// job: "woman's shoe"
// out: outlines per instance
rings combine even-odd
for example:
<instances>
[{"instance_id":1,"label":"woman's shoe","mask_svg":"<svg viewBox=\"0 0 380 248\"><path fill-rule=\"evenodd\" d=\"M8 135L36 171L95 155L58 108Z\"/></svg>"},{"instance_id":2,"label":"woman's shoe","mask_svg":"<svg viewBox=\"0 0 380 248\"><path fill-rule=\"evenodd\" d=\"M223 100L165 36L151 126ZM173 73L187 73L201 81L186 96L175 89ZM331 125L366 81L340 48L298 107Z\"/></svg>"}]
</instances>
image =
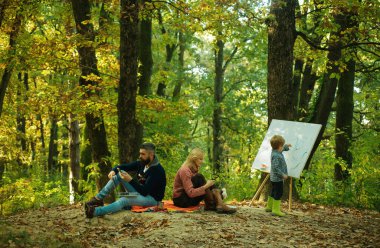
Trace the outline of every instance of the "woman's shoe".
<instances>
[{"instance_id":1,"label":"woman's shoe","mask_svg":"<svg viewBox=\"0 0 380 248\"><path fill-rule=\"evenodd\" d=\"M216 207L216 211L217 213L228 214L232 214L236 212L237 211L236 208L232 208L226 205L223 205L225 206Z\"/></svg>"}]
</instances>

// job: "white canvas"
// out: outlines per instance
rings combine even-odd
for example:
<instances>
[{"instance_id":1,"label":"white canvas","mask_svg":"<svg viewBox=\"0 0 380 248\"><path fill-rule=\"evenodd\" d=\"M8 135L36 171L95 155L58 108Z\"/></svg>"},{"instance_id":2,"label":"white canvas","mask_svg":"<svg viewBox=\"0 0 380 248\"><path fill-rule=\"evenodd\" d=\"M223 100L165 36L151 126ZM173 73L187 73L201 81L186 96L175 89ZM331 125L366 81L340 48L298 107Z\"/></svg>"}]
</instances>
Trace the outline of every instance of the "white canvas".
<instances>
[{"instance_id":1,"label":"white canvas","mask_svg":"<svg viewBox=\"0 0 380 248\"><path fill-rule=\"evenodd\" d=\"M280 135L284 137L286 144L291 144L290 150L283 152L288 168L288 175L295 178L299 178L304 167L307 161L316 139L321 129L321 125L308 123L279 120L273 119L257 154L252 166L252 169L259 170L265 172L270 173L271 161L271 153L272 149L270 143L270 139L275 135Z\"/></svg>"}]
</instances>

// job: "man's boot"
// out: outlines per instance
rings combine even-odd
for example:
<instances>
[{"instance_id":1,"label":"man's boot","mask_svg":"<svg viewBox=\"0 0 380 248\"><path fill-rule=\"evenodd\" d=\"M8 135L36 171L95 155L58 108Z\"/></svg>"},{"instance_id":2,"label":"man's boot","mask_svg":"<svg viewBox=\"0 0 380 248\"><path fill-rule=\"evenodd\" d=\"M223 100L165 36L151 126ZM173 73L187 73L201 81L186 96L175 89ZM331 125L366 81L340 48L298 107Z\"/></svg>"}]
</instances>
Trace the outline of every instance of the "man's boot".
<instances>
[{"instance_id":1,"label":"man's boot","mask_svg":"<svg viewBox=\"0 0 380 248\"><path fill-rule=\"evenodd\" d=\"M103 206L104 206L104 204L103 200L99 199L95 198L97 197L92 197L89 202L85 202L84 206L86 215L88 218L92 218L93 217L93 213L96 207Z\"/></svg>"},{"instance_id":2,"label":"man's boot","mask_svg":"<svg viewBox=\"0 0 380 248\"><path fill-rule=\"evenodd\" d=\"M103 200L99 199L95 198L97 197L93 197L89 200L91 201L86 202L86 205L89 205L97 207L100 206L104 206L104 204Z\"/></svg>"}]
</instances>

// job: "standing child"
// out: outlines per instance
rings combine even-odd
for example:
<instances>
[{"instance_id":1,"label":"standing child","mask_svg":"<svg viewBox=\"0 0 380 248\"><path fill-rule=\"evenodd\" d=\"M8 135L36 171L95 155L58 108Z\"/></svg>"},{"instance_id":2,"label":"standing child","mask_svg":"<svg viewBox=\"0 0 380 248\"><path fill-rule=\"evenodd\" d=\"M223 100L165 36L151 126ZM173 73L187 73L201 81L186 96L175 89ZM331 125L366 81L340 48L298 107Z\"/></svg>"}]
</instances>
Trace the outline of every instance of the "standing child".
<instances>
[{"instance_id":1,"label":"standing child","mask_svg":"<svg viewBox=\"0 0 380 248\"><path fill-rule=\"evenodd\" d=\"M286 214L280 211L281 198L283 194L283 180L287 179L288 177L287 167L284 156L281 151L288 151L291 146L289 143L285 145L285 141L283 137L279 135L275 135L271 138L270 143L272 148L271 159L271 163L270 178L272 185L272 190L267 202L266 211L278 216L283 216Z\"/></svg>"}]
</instances>

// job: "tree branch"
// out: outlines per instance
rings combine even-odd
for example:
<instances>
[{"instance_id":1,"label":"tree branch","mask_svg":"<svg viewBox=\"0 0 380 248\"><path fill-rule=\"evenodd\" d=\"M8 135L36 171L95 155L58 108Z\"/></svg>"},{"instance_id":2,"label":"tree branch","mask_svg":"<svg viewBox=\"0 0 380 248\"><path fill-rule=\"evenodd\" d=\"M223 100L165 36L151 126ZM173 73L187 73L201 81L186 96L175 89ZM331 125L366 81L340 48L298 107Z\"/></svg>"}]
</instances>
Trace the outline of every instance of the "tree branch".
<instances>
[{"instance_id":1,"label":"tree branch","mask_svg":"<svg viewBox=\"0 0 380 248\"><path fill-rule=\"evenodd\" d=\"M364 48L360 46L358 46L359 49L369 53L376 56L380 58L380 54L378 54L369 50Z\"/></svg>"},{"instance_id":2,"label":"tree branch","mask_svg":"<svg viewBox=\"0 0 380 248\"><path fill-rule=\"evenodd\" d=\"M187 14L188 14L187 11L176 6L173 2L167 1L155 0L157 1L152 1L153 5L155 3L164 3L169 5L181 12Z\"/></svg>"},{"instance_id":3,"label":"tree branch","mask_svg":"<svg viewBox=\"0 0 380 248\"><path fill-rule=\"evenodd\" d=\"M355 42L351 43L341 46L327 47L323 47L319 45L308 37L307 35L302 32L298 31L296 31L296 35L301 37L304 41L308 43L309 45L318 50L331 51L340 50L338 49L343 49L351 47L360 47L360 45L371 45L380 46L380 43L376 42Z\"/></svg>"},{"instance_id":4,"label":"tree branch","mask_svg":"<svg viewBox=\"0 0 380 248\"><path fill-rule=\"evenodd\" d=\"M244 79L233 83L231 86L225 93L222 97L222 102L223 100L228 94L229 93L236 88L234 87L241 83L245 81L249 81L248 79Z\"/></svg>"},{"instance_id":5,"label":"tree branch","mask_svg":"<svg viewBox=\"0 0 380 248\"><path fill-rule=\"evenodd\" d=\"M226 69L228 65L231 61L236 53L238 49L238 47L235 47L233 51L229 57L226 61L225 64L222 69L223 71L223 73Z\"/></svg>"}]
</instances>

